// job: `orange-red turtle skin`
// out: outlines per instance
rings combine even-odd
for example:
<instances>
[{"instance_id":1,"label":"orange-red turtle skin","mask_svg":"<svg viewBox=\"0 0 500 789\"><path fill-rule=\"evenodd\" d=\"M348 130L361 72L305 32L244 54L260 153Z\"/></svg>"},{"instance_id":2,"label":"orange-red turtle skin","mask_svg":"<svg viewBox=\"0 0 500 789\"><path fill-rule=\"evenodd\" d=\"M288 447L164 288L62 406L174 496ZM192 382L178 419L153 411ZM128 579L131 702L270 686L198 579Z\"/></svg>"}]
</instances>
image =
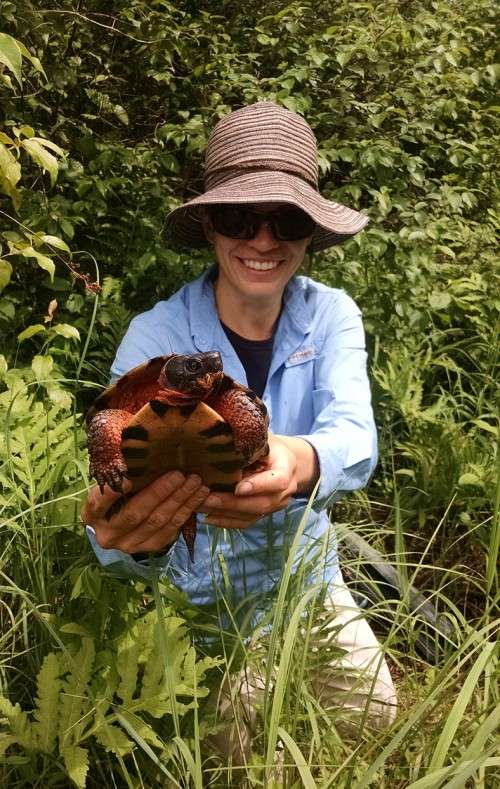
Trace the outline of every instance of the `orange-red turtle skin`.
<instances>
[{"instance_id":1,"label":"orange-red turtle skin","mask_svg":"<svg viewBox=\"0 0 500 789\"><path fill-rule=\"evenodd\" d=\"M133 494L167 471L177 469L186 474L197 473L211 490L232 491L243 474L243 469L265 458L268 452L267 437L269 420L265 405L256 394L224 374L220 355L216 352L188 355L174 354L155 358L135 368L119 379L96 399L87 416L87 426L91 476L95 477L101 489L107 483L114 491L122 491L123 479L131 479ZM182 532L192 559L197 520L194 515L183 528Z\"/></svg>"}]
</instances>

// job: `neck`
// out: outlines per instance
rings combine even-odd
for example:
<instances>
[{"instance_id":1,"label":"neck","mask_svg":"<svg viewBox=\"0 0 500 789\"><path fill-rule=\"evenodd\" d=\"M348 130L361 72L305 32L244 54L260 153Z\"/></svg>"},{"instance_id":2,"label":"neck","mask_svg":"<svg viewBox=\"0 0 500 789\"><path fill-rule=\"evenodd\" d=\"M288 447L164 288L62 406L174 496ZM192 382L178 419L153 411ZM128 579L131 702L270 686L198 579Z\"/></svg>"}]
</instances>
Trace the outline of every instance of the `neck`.
<instances>
[{"instance_id":1,"label":"neck","mask_svg":"<svg viewBox=\"0 0 500 789\"><path fill-rule=\"evenodd\" d=\"M264 340L272 336L281 311L282 301L282 293L265 298L252 298L246 299L239 294L227 293L227 290L218 279L214 285L215 298L219 319L234 332L245 338L255 340Z\"/></svg>"}]
</instances>

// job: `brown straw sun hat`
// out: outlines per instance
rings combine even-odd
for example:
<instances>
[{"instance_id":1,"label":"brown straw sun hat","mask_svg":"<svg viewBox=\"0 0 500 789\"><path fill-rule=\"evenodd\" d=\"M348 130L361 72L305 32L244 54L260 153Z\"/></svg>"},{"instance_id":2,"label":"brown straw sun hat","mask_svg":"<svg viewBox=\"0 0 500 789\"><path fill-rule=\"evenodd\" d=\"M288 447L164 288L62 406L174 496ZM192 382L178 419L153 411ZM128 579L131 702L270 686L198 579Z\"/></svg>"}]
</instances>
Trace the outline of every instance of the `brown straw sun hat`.
<instances>
[{"instance_id":1,"label":"brown straw sun hat","mask_svg":"<svg viewBox=\"0 0 500 789\"><path fill-rule=\"evenodd\" d=\"M317 225L310 246L312 252L343 242L364 228L369 221L367 216L336 202L323 198L318 190L317 143L312 129L301 116L271 102L259 102L235 111L221 119L214 128L207 146L205 164L205 192L167 215L164 232L166 239L172 246L189 247L201 247L209 245L202 227L200 207L215 204L253 204L275 202L290 204L301 209L311 216Z\"/></svg>"}]
</instances>

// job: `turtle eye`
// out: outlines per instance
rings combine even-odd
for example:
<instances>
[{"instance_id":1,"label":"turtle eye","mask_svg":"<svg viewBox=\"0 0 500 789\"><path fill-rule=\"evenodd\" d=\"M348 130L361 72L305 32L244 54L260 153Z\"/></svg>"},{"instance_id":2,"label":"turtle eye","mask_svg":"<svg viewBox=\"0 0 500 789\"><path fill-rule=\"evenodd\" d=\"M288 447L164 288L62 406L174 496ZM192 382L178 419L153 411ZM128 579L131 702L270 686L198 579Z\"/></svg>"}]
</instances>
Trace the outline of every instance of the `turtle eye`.
<instances>
[{"instance_id":1,"label":"turtle eye","mask_svg":"<svg viewBox=\"0 0 500 789\"><path fill-rule=\"evenodd\" d=\"M199 360L193 359L188 359L185 363L185 368L187 372L193 373L198 372L201 368L201 363Z\"/></svg>"}]
</instances>

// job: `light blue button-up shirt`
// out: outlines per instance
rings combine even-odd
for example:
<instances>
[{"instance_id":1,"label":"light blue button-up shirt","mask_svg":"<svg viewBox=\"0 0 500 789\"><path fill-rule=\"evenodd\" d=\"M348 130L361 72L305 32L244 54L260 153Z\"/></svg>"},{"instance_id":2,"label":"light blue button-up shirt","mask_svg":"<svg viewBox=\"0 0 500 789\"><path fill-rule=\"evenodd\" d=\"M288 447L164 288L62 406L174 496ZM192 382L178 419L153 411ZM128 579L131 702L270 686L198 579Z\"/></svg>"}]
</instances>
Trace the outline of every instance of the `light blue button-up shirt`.
<instances>
[{"instance_id":1,"label":"light blue button-up shirt","mask_svg":"<svg viewBox=\"0 0 500 789\"><path fill-rule=\"evenodd\" d=\"M344 291L332 288L298 275L289 282L284 294L283 307L275 337L271 364L263 398L270 415L272 433L302 437L314 447L319 460L320 482L315 503L308 517L298 554L323 555L323 581L333 582L339 571L336 551L326 507L346 491L361 488L366 484L376 464L377 445L366 366L365 338L359 308ZM286 510L260 520L246 529L227 531L199 524L195 547L195 563L190 562L184 541L179 539L164 558L155 561L156 570L167 575L197 604L213 603L223 591L237 601L248 595L271 592L279 580L292 539L306 507L306 499L297 496ZM216 309L211 272L207 272L149 311L133 319L117 353L112 369L113 379L152 357L174 353L186 354L212 350L220 351L225 372L236 380L247 384L245 371L220 323ZM97 543L93 530L88 526L88 534L99 561L112 572L124 576L147 578L152 570L147 562L138 562L117 549L103 549Z\"/></svg>"}]
</instances>

